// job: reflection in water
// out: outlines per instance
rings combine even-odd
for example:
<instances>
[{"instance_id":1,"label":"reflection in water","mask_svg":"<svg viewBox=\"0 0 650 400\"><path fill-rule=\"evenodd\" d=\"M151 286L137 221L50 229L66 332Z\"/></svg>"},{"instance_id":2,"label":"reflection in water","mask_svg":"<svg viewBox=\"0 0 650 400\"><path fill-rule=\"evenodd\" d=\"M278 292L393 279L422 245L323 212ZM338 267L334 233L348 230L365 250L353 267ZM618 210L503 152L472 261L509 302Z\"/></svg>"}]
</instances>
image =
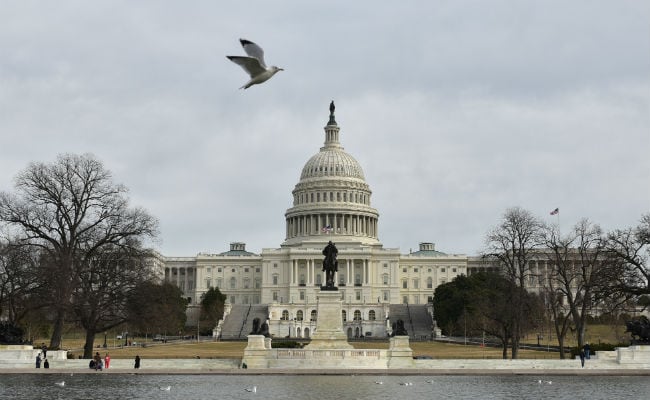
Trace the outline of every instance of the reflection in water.
<instances>
[{"instance_id":1,"label":"reflection in water","mask_svg":"<svg viewBox=\"0 0 650 400\"><path fill-rule=\"evenodd\" d=\"M67 399L71 400L104 398L145 399L212 399L216 398L237 399L307 399L330 400L357 399L389 400L460 399L580 399L645 398L650 391L650 381L647 377L569 376L375 376L285 376L250 375L225 376L217 375L162 375L108 374L72 374L51 375L43 374L0 375L0 399Z\"/></svg>"}]
</instances>

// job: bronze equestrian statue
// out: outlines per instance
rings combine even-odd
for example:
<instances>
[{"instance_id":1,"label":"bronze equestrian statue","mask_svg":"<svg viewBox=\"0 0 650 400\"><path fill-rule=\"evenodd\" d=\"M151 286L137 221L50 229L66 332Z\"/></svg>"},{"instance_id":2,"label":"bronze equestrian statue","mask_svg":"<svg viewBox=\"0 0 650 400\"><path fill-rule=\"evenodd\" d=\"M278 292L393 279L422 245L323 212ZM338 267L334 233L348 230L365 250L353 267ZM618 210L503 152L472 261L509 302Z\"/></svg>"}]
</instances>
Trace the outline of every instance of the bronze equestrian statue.
<instances>
[{"instance_id":1,"label":"bronze equestrian statue","mask_svg":"<svg viewBox=\"0 0 650 400\"><path fill-rule=\"evenodd\" d=\"M650 344L650 321L646 316L641 316L625 322L627 328L625 332L631 333L632 339L632 344Z\"/></svg>"},{"instance_id":2,"label":"bronze equestrian statue","mask_svg":"<svg viewBox=\"0 0 650 400\"><path fill-rule=\"evenodd\" d=\"M337 257L338 251L335 245L330 241L329 241L327 246L323 249L322 253L325 257L323 263L323 267L322 271L326 272L325 281L326 285L323 288L331 290L335 290L335 274L338 270L338 264Z\"/></svg>"}]
</instances>

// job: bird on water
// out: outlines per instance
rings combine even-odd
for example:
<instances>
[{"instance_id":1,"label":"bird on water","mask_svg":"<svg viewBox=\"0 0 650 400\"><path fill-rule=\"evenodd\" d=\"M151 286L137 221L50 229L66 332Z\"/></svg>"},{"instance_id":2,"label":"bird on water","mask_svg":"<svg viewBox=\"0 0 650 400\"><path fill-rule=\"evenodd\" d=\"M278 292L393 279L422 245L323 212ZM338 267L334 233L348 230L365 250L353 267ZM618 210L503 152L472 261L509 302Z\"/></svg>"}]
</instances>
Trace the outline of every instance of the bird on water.
<instances>
[{"instance_id":1,"label":"bird on water","mask_svg":"<svg viewBox=\"0 0 650 400\"><path fill-rule=\"evenodd\" d=\"M240 39L240 42L247 56L226 56L228 59L242 67L249 75L251 79L243 86L239 89L247 89L253 85L262 83L268 80L279 71L283 71L283 69L275 66L267 67L264 60L264 52L262 48L253 42L246 39Z\"/></svg>"}]
</instances>

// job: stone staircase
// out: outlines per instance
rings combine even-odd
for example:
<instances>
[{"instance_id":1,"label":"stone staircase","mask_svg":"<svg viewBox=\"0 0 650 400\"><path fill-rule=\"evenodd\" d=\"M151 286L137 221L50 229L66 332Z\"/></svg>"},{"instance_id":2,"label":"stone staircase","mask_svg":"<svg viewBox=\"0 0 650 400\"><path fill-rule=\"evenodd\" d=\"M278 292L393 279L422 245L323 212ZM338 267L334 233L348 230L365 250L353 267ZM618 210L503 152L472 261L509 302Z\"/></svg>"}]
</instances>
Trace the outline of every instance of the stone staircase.
<instances>
[{"instance_id":1,"label":"stone staircase","mask_svg":"<svg viewBox=\"0 0 650 400\"><path fill-rule=\"evenodd\" d=\"M427 340L431 338L431 334L433 323L433 321L425 305L394 304L396 305L390 305L389 318L391 325L400 319L404 322L404 326L406 329L411 340Z\"/></svg>"},{"instance_id":2,"label":"stone staircase","mask_svg":"<svg viewBox=\"0 0 650 400\"><path fill-rule=\"evenodd\" d=\"M244 340L251 331L254 318L258 318L263 322L267 320L268 316L268 307L265 305L232 305L230 313L225 319L222 325L221 334L221 340Z\"/></svg>"},{"instance_id":3,"label":"stone staircase","mask_svg":"<svg viewBox=\"0 0 650 400\"><path fill-rule=\"evenodd\" d=\"M410 339L414 340L430 340L431 338L433 324L433 320L425 305L407 305L410 313L412 329L413 329L412 334L409 330Z\"/></svg>"}]
</instances>

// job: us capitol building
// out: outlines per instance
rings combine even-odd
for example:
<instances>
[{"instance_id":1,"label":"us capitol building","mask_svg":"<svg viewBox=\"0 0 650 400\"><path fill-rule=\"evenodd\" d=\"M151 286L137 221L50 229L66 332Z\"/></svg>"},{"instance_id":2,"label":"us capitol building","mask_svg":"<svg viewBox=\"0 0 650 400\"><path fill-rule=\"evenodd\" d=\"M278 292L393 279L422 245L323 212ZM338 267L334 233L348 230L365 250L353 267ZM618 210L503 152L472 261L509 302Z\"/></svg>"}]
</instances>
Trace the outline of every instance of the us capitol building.
<instances>
[{"instance_id":1,"label":"us capitol building","mask_svg":"<svg viewBox=\"0 0 650 400\"><path fill-rule=\"evenodd\" d=\"M332 101L323 147L305 163L292 193L293 205L285 212L286 226L285 240L278 248L264 248L259 255L247 251L243 242L230 243L230 250L217 254L199 254L192 257L162 257L165 280L177 284L189 301L189 320L195 319L202 294L212 287L218 287L227 297L226 316L216 331L224 334L229 321L244 336L245 326L255 314L268 321L270 333L277 337L309 337L315 329L317 297L325 278L322 268L323 249L330 240L338 247L338 271L334 277L343 302L342 320L348 336L387 336L398 313L426 313L431 316L430 304L436 287L471 269L484 268L476 257L446 253L436 250L433 243L420 243L418 251L402 254L398 248L384 248L379 239L379 213L371 204L372 193L361 166L354 157L345 151L340 141L340 128L335 120L334 105ZM428 326L423 335L430 334L432 326Z\"/></svg>"}]
</instances>

